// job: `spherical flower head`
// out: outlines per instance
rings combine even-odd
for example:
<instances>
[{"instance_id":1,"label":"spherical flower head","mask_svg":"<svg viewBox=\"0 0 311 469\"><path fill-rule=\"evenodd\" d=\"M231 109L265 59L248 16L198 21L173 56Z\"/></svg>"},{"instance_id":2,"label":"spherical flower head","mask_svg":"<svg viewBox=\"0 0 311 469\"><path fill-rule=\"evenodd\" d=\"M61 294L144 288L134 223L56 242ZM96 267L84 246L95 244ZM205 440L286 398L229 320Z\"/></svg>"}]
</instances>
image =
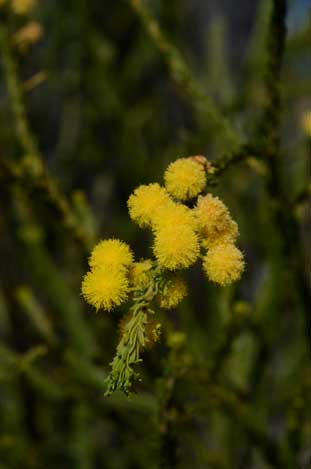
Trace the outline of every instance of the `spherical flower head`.
<instances>
[{"instance_id":1,"label":"spherical flower head","mask_svg":"<svg viewBox=\"0 0 311 469\"><path fill-rule=\"evenodd\" d=\"M135 189L134 193L129 197L128 202L129 215L141 228L151 227L155 213L162 208L167 206L172 203L173 203L165 188L156 183L154 183L147 185L142 185Z\"/></svg>"},{"instance_id":2,"label":"spherical flower head","mask_svg":"<svg viewBox=\"0 0 311 469\"><path fill-rule=\"evenodd\" d=\"M214 246L210 249L204 257L203 262L203 268L208 277L211 281L224 286L228 285L240 278L244 268L244 262L243 255L239 249L232 243L225 243Z\"/></svg>"},{"instance_id":3,"label":"spherical flower head","mask_svg":"<svg viewBox=\"0 0 311 469\"><path fill-rule=\"evenodd\" d=\"M192 158L180 158L169 165L164 175L165 186L169 193L181 200L186 200L197 196L204 188L206 184L206 176L204 168L202 164Z\"/></svg>"},{"instance_id":4,"label":"spherical flower head","mask_svg":"<svg viewBox=\"0 0 311 469\"><path fill-rule=\"evenodd\" d=\"M96 308L96 310L103 308L108 311L112 310L116 306L118 306L124 302L127 298L129 290L129 284L124 270L119 270L115 268L105 268L97 267L86 274L82 282L82 294L87 302Z\"/></svg>"},{"instance_id":5,"label":"spherical flower head","mask_svg":"<svg viewBox=\"0 0 311 469\"><path fill-rule=\"evenodd\" d=\"M212 233L216 231L221 231L226 228L231 218L228 210L224 203L217 197L216 197L211 194L207 194L206 196L200 196L198 199L197 205L194 210L198 221L199 227L209 233Z\"/></svg>"},{"instance_id":6,"label":"spherical flower head","mask_svg":"<svg viewBox=\"0 0 311 469\"><path fill-rule=\"evenodd\" d=\"M146 259L138 262L134 262L131 266L129 272L129 277L131 285L136 289L140 289L144 288L148 285L150 278L153 265L152 261L150 259Z\"/></svg>"},{"instance_id":7,"label":"spherical flower head","mask_svg":"<svg viewBox=\"0 0 311 469\"><path fill-rule=\"evenodd\" d=\"M160 266L172 270L186 268L192 265L196 261L199 254L199 242L198 237L192 226L187 224L175 225L173 219L171 224L166 224L155 231L155 236L153 250Z\"/></svg>"},{"instance_id":8,"label":"spherical flower head","mask_svg":"<svg viewBox=\"0 0 311 469\"><path fill-rule=\"evenodd\" d=\"M131 250L127 244L117 239L109 239L100 241L95 247L92 252L89 261L90 268L103 267L119 269L122 267L128 268L133 262L133 255Z\"/></svg>"},{"instance_id":9,"label":"spherical flower head","mask_svg":"<svg viewBox=\"0 0 311 469\"><path fill-rule=\"evenodd\" d=\"M200 234L201 236L201 244L205 249L209 249L219 244L226 244L231 243L233 244L236 240L238 236L239 232L237 223L230 218L228 218L227 223L220 231L214 230L206 230L202 229Z\"/></svg>"},{"instance_id":10,"label":"spherical flower head","mask_svg":"<svg viewBox=\"0 0 311 469\"><path fill-rule=\"evenodd\" d=\"M175 278L168 282L164 290L161 294L159 299L160 307L167 309L171 309L177 306L186 295L187 295L188 291L186 283L180 278Z\"/></svg>"},{"instance_id":11,"label":"spherical flower head","mask_svg":"<svg viewBox=\"0 0 311 469\"><path fill-rule=\"evenodd\" d=\"M311 111L307 111L303 114L302 119L302 127L304 132L306 136L311 137Z\"/></svg>"},{"instance_id":12,"label":"spherical flower head","mask_svg":"<svg viewBox=\"0 0 311 469\"><path fill-rule=\"evenodd\" d=\"M165 226L173 224L174 226L185 225L192 227L193 229L197 229L197 220L193 210L182 204L174 203L173 202L167 206L163 207L155 213L153 221L153 228L156 232L156 230Z\"/></svg>"}]
</instances>

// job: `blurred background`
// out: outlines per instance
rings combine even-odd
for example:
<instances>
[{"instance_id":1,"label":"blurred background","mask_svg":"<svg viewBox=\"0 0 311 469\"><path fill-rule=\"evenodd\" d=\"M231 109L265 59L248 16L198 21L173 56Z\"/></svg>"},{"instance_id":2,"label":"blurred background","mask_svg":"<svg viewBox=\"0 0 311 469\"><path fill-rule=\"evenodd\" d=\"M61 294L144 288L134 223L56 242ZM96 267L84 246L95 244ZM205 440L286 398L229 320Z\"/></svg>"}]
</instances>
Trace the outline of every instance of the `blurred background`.
<instances>
[{"instance_id":1,"label":"blurred background","mask_svg":"<svg viewBox=\"0 0 311 469\"><path fill-rule=\"evenodd\" d=\"M278 23L276 12L281 16L283 0L209 0L122 0L110 1L0 0L0 256L0 469L79 468L83 469L160 468L311 468L310 271L310 209L311 87L310 0L288 0L286 16L287 35L280 84L277 70L269 83L269 73L283 53L278 48ZM161 181L167 164L180 156L205 155L221 169L211 181L210 191L225 201L240 228L239 245L246 257L246 270L241 281L229 288L217 288L206 281L196 266L187 274L191 294L177 310L168 313L161 343L143 355L142 380L131 399L119 394L104 398L105 381L118 339L118 323L126 308L110 314L96 312L81 299L80 288L90 251L99 238L117 237L129 243L139 258L151 256L150 235L133 224L128 217L126 200L137 185ZM282 100L282 110L278 110L278 91Z\"/></svg>"}]
</instances>

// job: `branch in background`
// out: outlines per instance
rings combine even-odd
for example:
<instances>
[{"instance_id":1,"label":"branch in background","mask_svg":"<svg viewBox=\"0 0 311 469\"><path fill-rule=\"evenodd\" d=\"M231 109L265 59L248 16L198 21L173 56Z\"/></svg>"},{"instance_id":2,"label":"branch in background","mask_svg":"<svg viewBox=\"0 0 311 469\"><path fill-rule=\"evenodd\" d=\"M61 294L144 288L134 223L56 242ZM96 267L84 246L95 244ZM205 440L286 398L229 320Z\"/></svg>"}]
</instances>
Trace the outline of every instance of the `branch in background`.
<instances>
[{"instance_id":1,"label":"branch in background","mask_svg":"<svg viewBox=\"0 0 311 469\"><path fill-rule=\"evenodd\" d=\"M60 214L63 220L65 227L70 230L87 251L93 245L95 240L89 237L89 233L85 232L82 224L55 180L51 176L47 174L37 143L32 134L28 124L23 96L23 86L18 77L17 67L10 46L10 38L8 30L6 26L0 25L0 46L2 53L2 63L12 110L16 136L24 155L17 163L2 163L11 177L19 179L22 184L27 180L31 179L31 184L45 194L52 205Z\"/></svg>"},{"instance_id":2,"label":"branch in background","mask_svg":"<svg viewBox=\"0 0 311 469\"><path fill-rule=\"evenodd\" d=\"M0 347L0 354L1 358L0 363L0 378L6 381L20 374L25 375L34 388L38 390L45 398L53 400L62 399L65 393L63 388L57 384L55 382L52 378L43 373L38 370L35 364L41 357L46 355L48 351L45 345L39 345L33 347L23 354L19 354L7 347L3 346Z\"/></svg>"},{"instance_id":3,"label":"branch in background","mask_svg":"<svg viewBox=\"0 0 311 469\"><path fill-rule=\"evenodd\" d=\"M278 151L280 138L281 99L281 73L285 48L286 34L286 26L285 22L286 12L286 0L273 0L273 6L270 20L269 31L267 42L267 48L268 54L265 78L265 84L267 95L267 102L259 128L259 132L262 138L265 138L265 145L268 153L275 157Z\"/></svg>"},{"instance_id":4,"label":"branch in background","mask_svg":"<svg viewBox=\"0 0 311 469\"><path fill-rule=\"evenodd\" d=\"M22 257L19 261L19 268L27 272L27 282L30 282L35 291L44 296L48 302L48 308L55 312L55 318L56 322L52 321L56 334L58 330L63 333L61 344L67 343L82 356L92 356L96 354L97 346L91 326L83 314L83 309L75 290L65 281L60 268L45 246L42 225L38 222L32 211L30 197L25 192L21 186L12 186L10 196L13 203L7 208L15 214L15 226L16 236L11 234L12 240L15 244L17 252L22 253ZM25 297L25 292L21 294L14 290L20 286L19 282L15 287L12 278L3 275L3 283L6 288L6 296L12 304L11 313L17 320L16 326L20 332L20 323L23 317L19 313L19 305L23 312L27 306L29 316L31 307L32 321L37 321L37 329L40 324L42 335L42 319L37 307L34 312L34 304L29 304L29 295ZM46 336L46 323L45 325L45 338ZM41 310L41 315L45 313Z\"/></svg>"},{"instance_id":5,"label":"branch in background","mask_svg":"<svg viewBox=\"0 0 311 469\"><path fill-rule=\"evenodd\" d=\"M309 183L299 192L295 199L293 203L293 207L295 208L300 205L305 203L310 199L311 195L311 183Z\"/></svg>"},{"instance_id":6,"label":"branch in background","mask_svg":"<svg viewBox=\"0 0 311 469\"><path fill-rule=\"evenodd\" d=\"M176 396L176 386L179 378L189 371L191 364L191 356L187 350L187 335L181 332L172 330L167 336L168 354L164 366L163 375L158 381L158 416L161 460L161 467L171 469L179 466L179 440L177 426L182 414L184 413L184 409L177 403Z\"/></svg>"},{"instance_id":7,"label":"branch in background","mask_svg":"<svg viewBox=\"0 0 311 469\"><path fill-rule=\"evenodd\" d=\"M281 77L286 37L286 0L273 0L273 5L269 28L269 33L267 42L268 58L265 82L268 100L258 130L258 136L265 150L269 171L267 179L267 189L272 200L271 212L274 225L279 234L281 255L289 262L288 270L295 272L296 286L300 296L304 311L304 317L307 349L311 354L311 317L310 313L311 305L311 299L305 269L304 253L300 241L300 230L294 215L291 204L288 198L287 189L283 190L281 178L280 126L281 116Z\"/></svg>"},{"instance_id":8,"label":"branch in background","mask_svg":"<svg viewBox=\"0 0 311 469\"><path fill-rule=\"evenodd\" d=\"M211 387L211 396L214 402L219 403L230 416L243 428L251 442L256 445L266 460L273 468L288 469L294 467L292 458L287 448L282 446L269 437L267 430L259 423L258 416L251 411L251 408L244 403L230 390L217 386Z\"/></svg>"},{"instance_id":9,"label":"branch in background","mask_svg":"<svg viewBox=\"0 0 311 469\"><path fill-rule=\"evenodd\" d=\"M252 143L241 145L235 152L225 154L218 158L212 162L213 168L213 172L207 175L207 182L210 186L216 183L219 176L223 174L226 170L235 164L243 161L251 157L257 156L261 158L262 153L259 147L258 148Z\"/></svg>"},{"instance_id":10,"label":"branch in background","mask_svg":"<svg viewBox=\"0 0 311 469\"><path fill-rule=\"evenodd\" d=\"M53 345L57 344L57 339L52 323L49 318L44 308L39 302L35 296L30 286L25 285L21 285L16 289L15 294L16 299L22 311L24 311L27 316L38 332L46 342L53 346Z\"/></svg>"},{"instance_id":11,"label":"branch in background","mask_svg":"<svg viewBox=\"0 0 311 469\"><path fill-rule=\"evenodd\" d=\"M47 80L48 76L47 72L44 70L41 71L36 73L28 79L23 83L24 89L24 90L28 92L33 90L35 88L43 83Z\"/></svg>"},{"instance_id":12,"label":"branch in background","mask_svg":"<svg viewBox=\"0 0 311 469\"><path fill-rule=\"evenodd\" d=\"M246 303L239 309L237 308L232 310L230 318L224 329L223 336L216 350L212 359L211 365L207 373L208 376L211 383L216 383L222 370L223 366L230 355L234 341L246 330L252 329L253 324L253 320L250 316L250 310Z\"/></svg>"},{"instance_id":13,"label":"branch in background","mask_svg":"<svg viewBox=\"0 0 311 469\"><path fill-rule=\"evenodd\" d=\"M131 6L141 20L143 25L156 46L163 56L167 64L170 73L173 79L181 91L188 99L190 104L196 111L199 122L203 122L210 126L215 133L222 136L228 148L232 147L236 148L240 143L240 137L234 129L230 121L221 114L213 102L199 82L195 79L192 72L179 51L174 45L170 43L157 22L144 4L142 0L128 0Z\"/></svg>"},{"instance_id":14,"label":"branch in background","mask_svg":"<svg viewBox=\"0 0 311 469\"><path fill-rule=\"evenodd\" d=\"M252 411L252 408L239 397L233 390L225 388L219 385L215 385L206 380L205 376L196 376L195 378L201 387L203 386L202 392L204 399L189 405L186 410L191 414L198 415L210 407L220 406L229 417L234 421L235 425L240 427L245 433L250 442L260 451L266 462L274 468L285 469L290 469L294 467L292 456L289 451L287 446L278 443L271 438L265 425L260 420L260 415Z\"/></svg>"}]
</instances>

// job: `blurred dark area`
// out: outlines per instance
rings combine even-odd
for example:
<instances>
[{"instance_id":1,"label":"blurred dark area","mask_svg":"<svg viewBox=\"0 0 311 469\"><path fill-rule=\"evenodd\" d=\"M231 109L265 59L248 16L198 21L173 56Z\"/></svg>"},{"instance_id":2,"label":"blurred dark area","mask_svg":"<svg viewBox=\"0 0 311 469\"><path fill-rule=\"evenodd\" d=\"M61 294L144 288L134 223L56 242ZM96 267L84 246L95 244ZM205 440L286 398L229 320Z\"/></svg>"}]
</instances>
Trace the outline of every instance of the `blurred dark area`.
<instances>
[{"instance_id":1,"label":"blurred dark area","mask_svg":"<svg viewBox=\"0 0 311 469\"><path fill-rule=\"evenodd\" d=\"M278 48L283 0L122 0L110 1L0 0L0 469L96 469L176 468L263 469L269 468L306 469L311 467L311 334L310 277L311 28L310 0L287 0L285 50ZM112 313L96 312L82 300L80 289L90 251L99 239L117 237L129 243L138 258L151 256L151 236L129 220L126 201L137 185L163 181L163 171L172 160L189 155L204 155L217 166L230 160L212 181L209 190L223 199L240 227L239 245L246 257L246 269L241 281L229 288L219 288L206 281L196 266L187 273L191 295L164 319L168 324L160 344L143 355L142 378L131 398L118 394L104 398L105 381L118 339L118 324L126 306ZM185 338L180 349L170 347L169 336L178 332Z\"/></svg>"}]
</instances>

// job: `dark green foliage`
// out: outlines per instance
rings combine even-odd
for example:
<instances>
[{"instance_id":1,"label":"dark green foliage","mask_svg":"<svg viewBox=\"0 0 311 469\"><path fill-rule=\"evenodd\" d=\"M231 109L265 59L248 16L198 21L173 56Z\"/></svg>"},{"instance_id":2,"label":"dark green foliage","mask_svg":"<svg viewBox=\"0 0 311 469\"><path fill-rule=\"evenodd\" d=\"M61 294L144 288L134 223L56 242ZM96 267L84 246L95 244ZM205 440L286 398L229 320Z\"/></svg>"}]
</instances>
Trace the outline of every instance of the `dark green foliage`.
<instances>
[{"instance_id":1,"label":"dark green foliage","mask_svg":"<svg viewBox=\"0 0 311 469\"><path fill-rule=\"evenodd\" d=\"M230 17L212 1L205 12L205 2L128 0L111 2L77 0L40 2L26 15L14 15L7 2L0 2L0 256L0 469L185 468L306 468L311 466L311 386L310 259L308 205L311 187L307 176L311 137L301 124L304 111L311 110L310 58L306 60L310 39L307 21L285 36L295 2L276 0L256 2L257 8L240 55L241 71L231 62L237 31L230 29ZM216 168L208 181L211 192L220 195L238 221L247 267L241 282L223 290L203 281L194 267L188 275L192 294L178 309L161 316L164 333L160 343L143 355L142 379L130 399L118 393L105 398L108 371L118 340L118 321L127 309L108 314L91 310L81 299L80 286L90 250L99 238L114 236L128 242L139 256L150 256L146 236L129 221L125 200L137 185L159 180L165 166L177 157L206 153ZM17 47L14 34L31 21L38 21L44 27L44 37L24 50ZM196 26L193 4L206 13L199 51L191 42ZM242 10L245 1L232 2Z\"/></svg>"}]
</instances>

